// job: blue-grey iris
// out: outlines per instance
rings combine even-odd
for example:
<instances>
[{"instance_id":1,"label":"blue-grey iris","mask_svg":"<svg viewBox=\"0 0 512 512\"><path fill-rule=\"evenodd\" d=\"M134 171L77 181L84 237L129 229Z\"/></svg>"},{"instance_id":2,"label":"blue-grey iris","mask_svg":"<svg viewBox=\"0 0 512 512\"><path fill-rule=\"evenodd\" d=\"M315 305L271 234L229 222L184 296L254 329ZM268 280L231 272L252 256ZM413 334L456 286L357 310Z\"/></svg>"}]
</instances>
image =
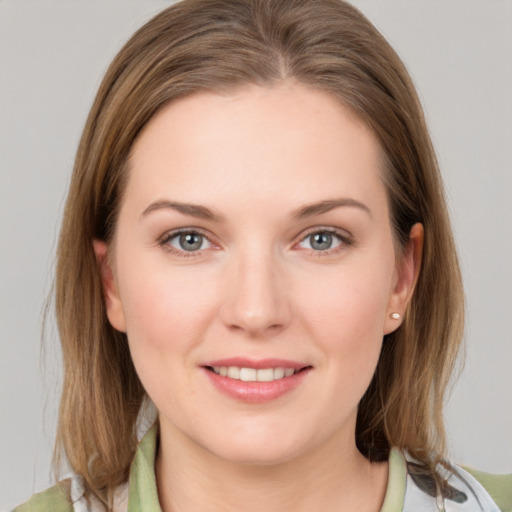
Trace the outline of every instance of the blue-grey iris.
<instances>
[{"instance_id":1,"label":"blue-grey iris","mask_svg":"<svg viewBox=\"0 0 512 512\"><path fill-rule=\"evenodd\" d=\"M185 233L180 235L179 240L179 244L182 249L186 251L195 251L200 249L203 243L203 235L196 233Z\"/></svg>"},{"instance_id":2,"label":"blue-grey iris","mask_svg":"<svg viewBox=\"0 0 512 512\"><path fill-rule=\"evenodd\" d=\"M318 250L326 250L331 248L333 241L333 237L331 233L325 232L319 232L321 233L316 233L310 236L310 240L311 248Z\"/></svg>"}]
</instances>

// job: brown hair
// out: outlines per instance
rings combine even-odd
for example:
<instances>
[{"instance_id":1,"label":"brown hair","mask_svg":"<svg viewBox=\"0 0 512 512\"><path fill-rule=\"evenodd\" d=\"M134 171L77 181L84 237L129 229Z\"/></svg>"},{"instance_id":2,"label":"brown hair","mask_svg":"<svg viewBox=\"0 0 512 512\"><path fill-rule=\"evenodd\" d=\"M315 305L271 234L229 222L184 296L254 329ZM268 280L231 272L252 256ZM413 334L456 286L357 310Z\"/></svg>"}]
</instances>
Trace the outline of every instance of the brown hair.
<instances>
[{"instance_id":1,"label":"brown hair","mask_svg":"<svg viewBox=\"0 0 512 512\"><path fill-rule=\"evenodd\" d=\"M137 442L135 425L146 395L132 364L125 334L113 330L106 317L99 272L93 249L93 239L111 240L126 177L126 164L133 143L144 126L165 104L198 91L228 91L245 84L271 86L286 79L328 93L350 108L372 128L385 153L383 172L397 245L404 247L413 223L422 222L425 232L422 266L417 286L401 327L386 338L374 378L359 406L356 433L357 446L369 460L386 460L391 446L409 450L435 476L435 467L445 457L445 438L442 413L444 396L462 337L463 303L461 279L438 167L419 101L404 65L383 37L357 9L340 0L185 0L163 11L136 32L117 55L107 71L89 115L77 154L59 241L55 299L65 370L55 460L64 451L73 469L84 477L88 490L107 502L115 487L126 480Z\"/></svg>"}]
</instances>

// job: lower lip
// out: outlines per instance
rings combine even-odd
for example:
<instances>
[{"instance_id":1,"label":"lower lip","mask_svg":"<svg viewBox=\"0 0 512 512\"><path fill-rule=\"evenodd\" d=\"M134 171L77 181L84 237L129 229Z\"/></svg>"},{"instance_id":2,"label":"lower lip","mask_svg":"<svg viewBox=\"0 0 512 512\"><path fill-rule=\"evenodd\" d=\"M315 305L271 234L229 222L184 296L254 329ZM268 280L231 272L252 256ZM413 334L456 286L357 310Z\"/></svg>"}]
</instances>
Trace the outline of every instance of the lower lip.
<instances>
[{"instance_id":1,"label":"lower lip","mask_svg":"<svg viewBox=\"0 0 512 512\"><path fill-rule=\"evenodd\" d=\"M293 390L299 386L312 368L306 368L291 376L268 382L247 382L222 376L206 368L203 368L212 383L218 390L232 398L248 403L264 403L278 398Z\"/></svg>"}]
</instances>

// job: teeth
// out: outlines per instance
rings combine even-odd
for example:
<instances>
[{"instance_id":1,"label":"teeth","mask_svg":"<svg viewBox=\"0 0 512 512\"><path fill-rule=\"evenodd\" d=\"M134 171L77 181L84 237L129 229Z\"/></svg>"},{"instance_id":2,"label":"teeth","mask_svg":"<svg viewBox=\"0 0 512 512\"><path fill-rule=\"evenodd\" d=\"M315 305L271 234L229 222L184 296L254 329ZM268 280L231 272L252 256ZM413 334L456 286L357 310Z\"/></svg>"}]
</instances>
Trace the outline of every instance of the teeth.
<instances>
[{"instance_id":1,"label":"teeth","mask_svg":"<svg viewBox=\"0 0 512 512\"><path fill-rule=\"evenodd\" d=\"M248 382L257 381L257 371L256 369L248 368L240 368L240 380Z\"/></svg>"},{"instance_id":2,"label":"teeth","mask_svg":"<svg viewBox=\"0 0 512 512\"><path fill-rule=\"evenodd\" d=\"M240 368L238 367L228 367L227 370L227 377L240 380Z\"/></svg>"},{"instance_id":3,"label":"teeth","mask_svg":"<svg viewBox=\"0 0 512 512\"><path fill-rule=\"evenodd\" d=\"M274 370L271 368L267 369L259 369L258 368L256 378L257 376L257 381L262 382L269 382L274 380L275 378L274 374Z\"/></svg>"},{"instance_id":4,"label":"teeth","mask_svg":"<svg viewBox=\"0 0 512 512\"><path fill-rule=\"evenodd\" d=\"M285 369L283 368L275 368L273 372L274 375L273 376L274 379L279 379L284 377L285 373Z\"/></svg>"},{"instance_id":5,"label":"teeth","mask_svg":"<svg viewBox=\"0 0 512 512\"><path fill-rule=\"evenodd\" d=\"M298 371L292 368L272 368L256 369L252 368L229 366L231 367L219 366L211 367L215 373L222 376L247 382L269 382L291 376Z\"/></svg>"}]
</instances>

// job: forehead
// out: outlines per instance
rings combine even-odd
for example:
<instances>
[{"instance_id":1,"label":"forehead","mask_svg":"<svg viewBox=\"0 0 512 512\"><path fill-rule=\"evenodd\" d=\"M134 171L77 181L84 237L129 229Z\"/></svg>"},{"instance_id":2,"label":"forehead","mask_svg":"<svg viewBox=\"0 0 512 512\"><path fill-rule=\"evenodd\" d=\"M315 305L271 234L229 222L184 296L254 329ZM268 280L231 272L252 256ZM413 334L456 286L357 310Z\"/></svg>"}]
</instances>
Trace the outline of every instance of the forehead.
<instances>
[{"instance_id":1,"label":"forehead","mask_svg":"<svg viewBox=\"0 0 512 512\"><path fill-rule=\"evenodd\" d=\"M259 197L283 202L308 202L324 199L333 193L351 196L386 196L380 175L380 147L372 132L353 112L326 93L294 84L286 83L273 87L247 87L228 94L200 93L178 100L162 109L146 126L132 148L127 191L128 196L135 190L141 203L156 199L155 195L171 195L197 202L219 199L245 196L245 199Z\"/></svg>"}]
</instances>

